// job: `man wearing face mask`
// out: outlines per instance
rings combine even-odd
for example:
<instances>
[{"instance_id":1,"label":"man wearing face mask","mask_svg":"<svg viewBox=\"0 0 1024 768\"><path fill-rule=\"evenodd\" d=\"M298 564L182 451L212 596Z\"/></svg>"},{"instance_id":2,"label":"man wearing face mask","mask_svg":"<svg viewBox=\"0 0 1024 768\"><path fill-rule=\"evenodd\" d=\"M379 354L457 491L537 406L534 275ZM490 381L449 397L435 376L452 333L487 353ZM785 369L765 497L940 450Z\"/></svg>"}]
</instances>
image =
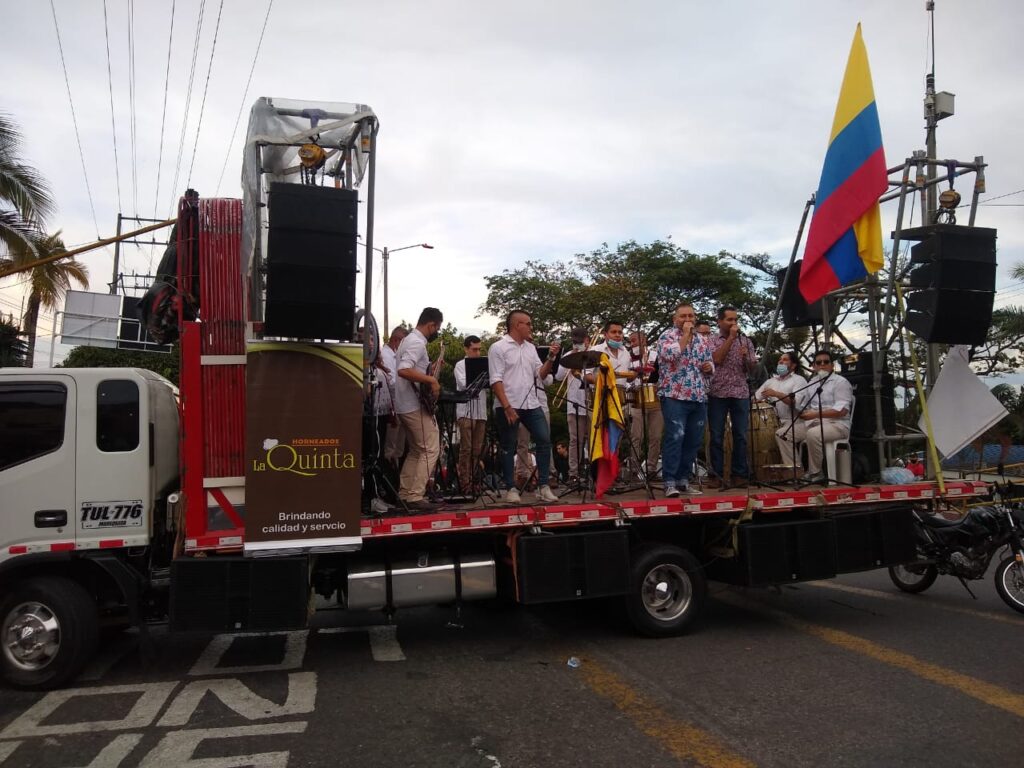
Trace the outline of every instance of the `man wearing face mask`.
<instances>
[{"instance_id":1,"label":"man wearing face mask","mask_svg":"<svg viewBox=\"0 0 1024 768\"><path fill-rule=\"evenodd\" d=\"M796 409L794 392L806 385L806 381L798 371L799 365L797 352L789 351L781 354L776 369L776 374L761 385L755 393L755 400L768 402L774 405L781 427L777 429L775 438L784 464L795 466L797 462L795 455L792 423Z\"/></svg>"},{"instance_id":2,"label":"man wearing face mask","mask_svg":"<svg viewBox=\"0 0 1024 768\"><path fill-rule=\"evenodd\" d=\"M661 454L661 444L664 424L659 401L656 396L653 403L646 402L631 406L632 421L630 437L637 456L644 457L644 438L646 433L646 444L645 473L648 478L652 478L656 474L658 460ZM633 369L638 375L634 383L637 390L646 385L657 386L658 376L657 351L656 346L647 346L646 336L641 332L632 332L630 336L630 347Z\"/></svg>"},{"instance_id":3,"label":"man wearing face mask","mask_svg":"<svg viewBox=\"0 0 1024 768\"><path fill-rule=\"evenodd\" d=\"M554 377L556 381L561 382L568 376L569 380L566 386L565 397L569 442L568 457L570 485L576 483L581 476L579 468L581 459L585 459L584 450L588 437L586 399L586 386L582 377L582 371L569 369L560 365ZM582 352L588 348L589 340L586 329L577 326L571 331L572 352Z\"/></svg>"},{"instance_id":4,"label":"man wearing face mask","mask_svg":"<svg viewBox=\"0 0 1024 768\"><path fill-rule=\"evenodd\" d=\"M637 373L632 370L632 358L624 340L624 328L620 320L608 320L602 330L604 341L592 347L593 351L607 354L611 362L615 377L617 381L632 381L637 377ZM618 415L623 423L627 423L627 407L621 395L622 390L620 388L620 406L622 410ZM586 373L586 382L592 386L596 384L596 375L592 369ZM625 450L625 441L621 447ZM621 465L625 468L626 462Z\"/></svg>"},{"instance_id":5,"label":"man wearing face mask","mask_svg":"<svg viewBox=\"0 0 1024 768\"><path fill-rule=\"evenodd\" d=\"M426 344L437 338L443 321L443 313L437 308L427 307L421 312L415 329L403 339L396 353L397 380L395 390L395 410L407 435L408 453L400 475L399 497L411 510L426 511L436 507L424 498L428 479L432 477L439 454L439 433L434 414L425 409L419 395L419 384L429 385L435 399L440 394L440 384L436 378L426 373L430 365Z\"/></svg>"}]
</instances>

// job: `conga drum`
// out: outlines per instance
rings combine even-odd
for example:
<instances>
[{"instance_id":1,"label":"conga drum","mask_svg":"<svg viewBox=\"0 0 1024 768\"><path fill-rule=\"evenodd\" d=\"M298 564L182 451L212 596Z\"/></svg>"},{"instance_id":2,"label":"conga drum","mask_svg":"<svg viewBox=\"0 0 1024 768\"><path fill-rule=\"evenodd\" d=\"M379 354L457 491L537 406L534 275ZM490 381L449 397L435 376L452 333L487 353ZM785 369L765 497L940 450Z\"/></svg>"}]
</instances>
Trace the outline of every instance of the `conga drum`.
<instances>
[{"instance_id":1,"label":"conga drum","mask_svg":"<svg viewBox=\"0 0 1024 768\"><path fill-rule=\"evenodd\" d=\"M770 477L771 473L766 467L780 464L781 458L775 438L776 431L780 426L780 421L774 406L766 402L760 402L752 404L751 422L748 437L748 441L752 455L753 465L750 469L753 477L759 480L770 482L775 478Z\"/></svg>"}]
</instances>

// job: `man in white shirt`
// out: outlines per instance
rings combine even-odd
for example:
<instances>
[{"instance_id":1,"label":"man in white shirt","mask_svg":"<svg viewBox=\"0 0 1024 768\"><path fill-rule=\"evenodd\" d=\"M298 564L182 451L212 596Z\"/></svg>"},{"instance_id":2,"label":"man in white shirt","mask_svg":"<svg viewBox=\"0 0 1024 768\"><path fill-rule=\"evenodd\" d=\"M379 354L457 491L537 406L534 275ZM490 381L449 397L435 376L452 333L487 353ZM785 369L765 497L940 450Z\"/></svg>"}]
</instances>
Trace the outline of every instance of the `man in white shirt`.
<instances>
[{"instance_id":1,"label":"man in white shirt","mask_svg":"<svg viewBox=\"0 0 1024 768\"><path fill-rule=\"evenodd\" d=\"M514 481L514 455L516 451L518 427L520 422L528 429L536 444L538 471L538 499L552 503L558 500L549 487L551 451L550 432L541 407L536 386L536 379L545 380L550 373L554 357L560 348L557 343L551 345L548 360L542 365L532 342L532 320L527 312L513 309L506 321L507 334L489 348L488 358L491 389L502 408L499 418L503 456L503 478L507 489L505 500L510 503L519 503L521 499Z\"/></svg>"},{"instance_id":2,"label":"man in white shirt","mask_svg":"<svg viewBox=\"0 0 1024 768\"><path fill-rule=\"evenodd\" d=\"M378 367L384 371L385 375L377 394L375 412L378 417L378 427L384 459L397 466L404 451L405 434L394 408L394 396L397 379L396 351L408 332L403 326L398 326L392 330L387 342L381 349Z\"/></svg>"},{"instance_id":3,"label":"man in white shirt","mask_svg":"<svg viewBox=\"0 0 1024 768\"><path fill-rule=\"evenodd\" d=\"M792 424L796 411L796 392L808 384L798 371L798 353L790 351L781 354L776 367L776 375L764 382L755 393L755 401L765 401L773 405L781 425L776 431L775 437L783 463L792 466L796 465L794 434Z\"/></svg>"},{"instance_id":4,"label":"man in white shirt","mask_svg":"<svg viewBox=\"0 0 1024 768\"><path fill-rule=\"evenodd\" d=\"M581 370L572 370L560 365L553 379L560 382L569 377L565 392L565 399L569 439L568 456L570 485L576 482L582 475L579 468L581 461L586 460L585 447L588 441L586 387ZM579 327L571 329L572 352L586 351L589 342L586 329Z\"/></svg>"},{"instance_id":5,"label":"man in white shirt","mask_svg":"<svg viewBox=\"0 0 1024 768\"><path fill-rule=\"evenodd\" d=\"M664 425L660 403L654 389L652 402L641 402L641 389L646 384L657 387L657 346L648 346L644 332L633 332L630 336L631 368L637 375L633 388L637 395L636 405L631 406L632 421L630 438L641 466L645 467L646 478L653 478L657 470L657 465L661 452L661 444ZM646 432L646 454L644 442Z\"/></svg>"},{"instance_id":6,"label":"man in white shirt","mask_svg":"<svg viewBox=\"0 0 1024 768\"><path fill-rule=\"evenodd\" d=\"M798 418L795 428L796 442L805 441L808 447L808 481L815 482L824 480L826 476L822 468L823 443L849 438L853 401L853 389L849 381L834 372L832 354L826 351L819 351L813 357L815 376L819 386L812 386L797 394Z\"/></svg>"},{"instance_id":7,"label":"man in white shirt","mask_svg":"<svg viewBox=\"0 0 1024 768\"><path fill-rule=\"evenodd\" d=\"M476 468L482 456L487 414L487 387L481 387L479 393L469 402L456 404L456 419L459 432L459 458L458 467L460 488L465 493L476 492L478 484L476 480ZM462 391L475 382L467 381L466 359L477 359L481 357L481 339L474 335L469 335L464 340L465 357L454 365L454 375L457 390Z\"/></svg>"},{"instance_id":8,"label":"man in white shirt","mask_svg":"<svg viewBox=\"0 0 1024 768\"><path fill-rule=\"evenodd\" d=\"M396 353L398 377L395 394L395 410L406 432L409 451L400 476L399 498L409 508L416 511L430 511L436 506L425 499L427 482L432 476L439 454L439 434L434 414L426 409L420 395L420 384L430 386L432 396L436 399L440 392L439 380L427 373L430 364L426 344L436 338L444 321L440 309L428 307L422 311L415 328L401 343Z\"/></svg>"}]
</instances>

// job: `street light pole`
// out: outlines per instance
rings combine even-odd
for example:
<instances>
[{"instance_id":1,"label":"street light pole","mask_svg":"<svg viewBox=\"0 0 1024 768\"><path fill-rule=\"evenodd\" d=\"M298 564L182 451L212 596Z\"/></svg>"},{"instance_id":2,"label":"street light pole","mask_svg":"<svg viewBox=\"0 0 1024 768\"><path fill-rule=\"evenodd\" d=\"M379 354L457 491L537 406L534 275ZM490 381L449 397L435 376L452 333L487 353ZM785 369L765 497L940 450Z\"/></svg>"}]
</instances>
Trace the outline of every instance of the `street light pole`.
<instances>
[{"instance_id":1,"label":"street light pole","mask_svg":"<svg viewBox=\"0 0 1024 768\"><path fill-rule=\"evenodd\" d=\"M389 250L386 246L382 249L373 248L380 251L382 258L383 302L383 327L381 330L382 334L390 333L389 316L388 266L390 253L413 248L433 249L432 245L425 243L420 243Z\"/></svg>"}]
</instances>

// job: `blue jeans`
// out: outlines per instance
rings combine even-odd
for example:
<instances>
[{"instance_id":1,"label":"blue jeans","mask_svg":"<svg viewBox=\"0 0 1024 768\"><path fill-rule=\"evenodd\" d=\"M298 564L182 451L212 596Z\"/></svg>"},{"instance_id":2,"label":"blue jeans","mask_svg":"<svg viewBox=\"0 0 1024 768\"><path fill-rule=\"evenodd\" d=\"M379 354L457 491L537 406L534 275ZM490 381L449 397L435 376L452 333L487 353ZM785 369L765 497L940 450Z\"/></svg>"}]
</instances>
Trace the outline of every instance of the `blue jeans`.
<instances>
[{"instance_id":1,"label":"blue jeans","mask_svg":"<svg viewBox=\"0 0 1024 768\"><path fill-rule=\"evenodd\" d=\"M665 486L686 486L694 465L698 450L703 438L706 415L705 403L695 401L685 401L662 397L661 403L664 426L662 456L663 462L662 473Z\"/></svg>"},{"instance_id":2,"label":"blue jeans","mask_svg":"<svg viewBox=\"0 0 1024 768\"><path fill-rule=\"evenodd\" d=\"M731 473L733 477L749 478L747 459L747 435L749 427L750 402L748 398L725 398L709 397L708 417L710 426L710 458L712 471L719 478L724 477L724 467L723 444L726 414L730 415L731 419L733 443L732 448Z\"/></svg>"},{"instance_id":3,"label":"blue jeans","mask_svg":"<svg viewBox=\"0 0 1024 768\"><path fill-rule=\"evenodd\" d=\"M502 462L503 477L506 488L513 488L515 483L514 470L514 460L517 448L519 423L526 427L536 445L536 457L538 473L538 488L548 484L550 476L551 444L549 427L541 408L516 410L520 420L514 424L509 424L503 410L499 411L501 446L503 451Z\"/></svg>"}]
</instances>

